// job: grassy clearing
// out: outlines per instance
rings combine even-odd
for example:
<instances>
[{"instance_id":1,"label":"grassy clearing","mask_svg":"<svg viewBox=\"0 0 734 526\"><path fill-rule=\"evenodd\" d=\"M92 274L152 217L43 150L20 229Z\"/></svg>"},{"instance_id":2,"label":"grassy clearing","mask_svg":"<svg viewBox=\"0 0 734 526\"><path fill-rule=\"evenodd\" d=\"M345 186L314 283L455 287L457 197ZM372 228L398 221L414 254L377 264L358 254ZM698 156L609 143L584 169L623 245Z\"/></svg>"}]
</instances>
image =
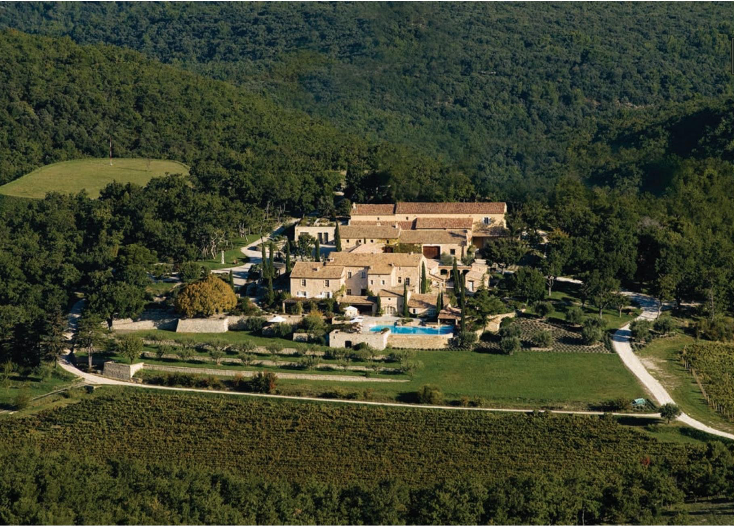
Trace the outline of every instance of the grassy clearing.
<instances>
[{"instance_id":1,"label":"grassy clearing","mask_svg":"<svg viewBox=\"0 0 734 526\"><path fill-rule=\"evenodd\" d=\"M581 300L579 294L579 285L563 282L559 282L556 286L551 295L550 299L553 303L556 310L553 314L549 315L548 318L561 321L565 321L565 314L572 303L581 308ZM604 309L602 315L607 329L611 330L615 330L634 320L642 311L638 308L626 309L619 317L619 312L615 309ZM588 304L582 308L586 316L598 317L599 313L598 309ZM532 312L531 308L528 312Z\"/></svg>"},{"instance_id":2,"label":"grassy clearing","mask_svg":"<svg viewBox=\"0 0 734 526\"><path fill-rule=\"evenodd\" d=\"M257 234L253 234L240 238L231 239L232 248L225 251L224 257L225 263L221 265L221 254L218 254L216 258L212 259L197 260L200 265L211 270L216 270L241 265L246 262L245 255L242 253L241 248L250 244L261 237Z\"/></svg>"},{"instance_id":3,"label":"grassy clearing","mask_svg":"<svg viewBox=\"0 0 734 526\"><path fill-rule=\"evenodd\" d=\"M412 402L418 388L426 384L436 385L442 390L448 403L457 402L463 397L480 397L484 405L496 407L585 409L598 406L605 401L618 398L632 399L646 396L642 388L614 354L520 353L510 356L472 352L432 351L416 351L415 359L423 364L408 383L371 385L373 398L379 400ZM188 339L200 342L222 340L234 343L248 340L259 345L277 343L286 347L307 347L287 340L257 337L241 331L221 334L178 334L165 331L142 331L135 334L146 337L157 336L179 341ZM361 396L363 388L350 383L291 380L281 380L279 390L284 394L319 395L336 387L344 388L346 394L357 389ZM388 375L395 378L407 378L403 375Z\"/></svg>"},{"instance_id":4,"label":"grassy clearing","mask_svg":"<svg viewBox=\"0 0 734 526\"><path fill-rule=\"evenodd\" d=\"M11 373L7 380L0 378L0 409L14 409L15 404L19 394L25 394L32 399L42 395L72 384L76 378L62 369L48 366L44 366L33 373L26 376L16 372Z\"/></svg>"},{"instance_id":5,"label":"grassy clearing","mask_svg":"<svg viewBox=\"0 0 734 526\"><path fill-rule=\"evenodd\" d=\"M113 158L111 167L109 159L85 159L56 163L45 166L0 187L0 193L15 197L42 198L49 192L75 193L85 189L93 199L98 197L101 189L111 182L132 183L144 186L154 177L163 176L167 173L174 174L188 174L190 169L181 163L173 161L150 159Z\"/></svg>"},{"instance_id":6,"label":"grassy clearing","mask_svg":"<svg viewBox=\"0 0 734 526\"><path fill-rule=\"evenodd\" d=\"M708 406L692 375L684 368L679 359L679 353L684 346L695 341L691 336L680 334L670 337L656 339L639 351L638 355L650 373L665 387L682 410L694 418L716 428L734 433L734 425L724 419Z\"/></svg>"}]
</instances>

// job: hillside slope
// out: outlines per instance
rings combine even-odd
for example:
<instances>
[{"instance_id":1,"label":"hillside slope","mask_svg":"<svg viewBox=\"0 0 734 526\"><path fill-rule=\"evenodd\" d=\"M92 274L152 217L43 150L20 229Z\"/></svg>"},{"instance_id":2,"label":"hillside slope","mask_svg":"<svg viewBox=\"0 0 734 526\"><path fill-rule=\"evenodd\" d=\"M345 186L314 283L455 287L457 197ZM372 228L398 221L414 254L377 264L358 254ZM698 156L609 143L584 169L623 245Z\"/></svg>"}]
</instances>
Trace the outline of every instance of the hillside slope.
<instances>
[{"instance_id":1,"label":"hillside slope","mask_svg":"<svg viewBox=\"0 0 734 526\"><path fill-rule=\"evenodd\" d=\"M727 70L729 36L734 33L734 9L728 4L651 3L635 4L363 3L262 4L258 3L131 3L48 3L9 4L0 14L0 25L46 34L67 35L80 42L105 42L136 49L155 58L274 95L280 103L331 119L343 128L442 154L471 174L480 193L487 196L499 187L518 195L529 189L548 186L548 178L565 172L566 145L578 136L592 137L608 119L665 104L732 94L733 81Z\"/></svg>"}]
</instances>

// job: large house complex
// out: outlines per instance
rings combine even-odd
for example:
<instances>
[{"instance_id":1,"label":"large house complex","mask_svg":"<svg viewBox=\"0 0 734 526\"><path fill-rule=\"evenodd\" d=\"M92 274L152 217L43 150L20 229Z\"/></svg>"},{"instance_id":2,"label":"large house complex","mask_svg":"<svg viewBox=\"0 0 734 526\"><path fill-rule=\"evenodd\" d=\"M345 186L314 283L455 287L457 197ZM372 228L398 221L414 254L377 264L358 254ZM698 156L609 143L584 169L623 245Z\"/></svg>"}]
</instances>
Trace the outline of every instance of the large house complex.
<instances>
[{"instance_id":1,"label":"large house complex","mask_svg":"<svg viewBox=\"0 0 734 526\"><path fill-rule=\"evenodd\" d=\"M503 234L506 228L505 216L507 207L505 202L439 203L419 203L399 202L395 204L353 204L348 224L339 227L343 250L351 250L368 245L374 245L384 252L394 252L397 245L409 245L429 259L438 259L442 254L463 257L470 246L481 249L487 239ZM317 237L322 244L334 242L336 225L332 223L317 226L300 224L296 227L295 238L305 233Z\"/></svg>"}]
</instances>

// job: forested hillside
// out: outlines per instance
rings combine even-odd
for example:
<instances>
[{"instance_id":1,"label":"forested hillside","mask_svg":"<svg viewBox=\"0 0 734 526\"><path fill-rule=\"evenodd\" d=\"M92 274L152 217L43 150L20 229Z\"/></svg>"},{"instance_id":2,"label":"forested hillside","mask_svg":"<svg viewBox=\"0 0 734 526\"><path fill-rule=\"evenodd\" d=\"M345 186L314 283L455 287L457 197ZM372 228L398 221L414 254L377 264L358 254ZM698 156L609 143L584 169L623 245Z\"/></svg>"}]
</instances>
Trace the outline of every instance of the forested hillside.
<instances>
[{"instance_id":1,"label":"forested hillside","mask_svg":"<svg viewBox=\"0 0 734 526\"><path fill-rule=\"evenodd\" d=\"M566 171L568 143L592 139L609 119L653 115L659 106L704 97L718 97L732 94L732 78L728 72L728 39L734 32L734 8L727 4L656 3L652 4L567 4L427 3L399 4L117 3L75 5L67 3L8 4L0 13L0 25L51 35L65 35L84 43L104 42L135 49L160 60L245 86L252 92L265 93L281 104L324 116L345 129L443 155L471 176L480 195L491 195L500 189L514 196L547 186L548 180Z\"/></svg>"}]
</instances>

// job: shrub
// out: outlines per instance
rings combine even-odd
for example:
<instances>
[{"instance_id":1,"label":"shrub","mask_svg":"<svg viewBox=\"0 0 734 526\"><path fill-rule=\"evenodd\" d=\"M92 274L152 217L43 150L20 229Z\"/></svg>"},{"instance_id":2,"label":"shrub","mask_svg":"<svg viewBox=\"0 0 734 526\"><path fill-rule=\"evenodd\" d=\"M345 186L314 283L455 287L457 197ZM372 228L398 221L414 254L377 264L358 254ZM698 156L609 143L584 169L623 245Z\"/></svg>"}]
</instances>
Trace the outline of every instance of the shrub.
<instances>
[{"instance_id":1,"label":"shrub","mask_svg":"<svg viewBox=\"0 0 734 526\"><path fill-rule=\"evenodd\" d=\"M294 331L293 325L285 323L281 323L273 325L273 336L280 338L290 338Z\"/></svg>"},{"instance_id":2,"label":"shrub","mask_svg":"<svg viewBox=\"0 0 734 526\"><path fill-rule=\"evenodd\" d=\"M583 341L588 345L595 343L601 340L604 334L601 328L598 327L591 324L583 326L581 334Z\"/></svg>"},{"instance_id":3,"label":"shrub","mask_svg":"<svg viewBox=\"0 0 734 526\"><path fill-rule=\"evenodd\" d=\"M240 301L240 311L243 313L241 314L250 316L259 313L260 309L254 304L248 296L243 296Z\"/></svg>"},{"instance_id":4,"label":"shrub","mask_svg":"<svg viewBox=\"0 0 734 526\"><path fill-rule=\"evenodd\" d=\"M143 344L142 339L131 334L127 334L119 337L116 344L117 352L129 360L131 364L140 357L143 349Z\"/></svg>"},{"instance_id":5,"label":"shrub","mask_svg":"<svg viewBox=\"0 0 734 526\"><path fill-rule=\"evenodd\" d=\"M271 372L258 372L250 381L250 387L253 392L270 394L275 391L277 382L277 376Z\"/></svg>"},{"instance_id":6,"label":"shrub","mask_svg":"<svg viewBox=\"0 0 734 526\"><path fill-rule=\"evenodd\" d=\"M534 309L535 313L544 318L545 318L556 311L552 303L548 301L543 301L545 302L540 302L535 305Z\"/></svg>"},{"instance_id":7,"label":"shrub","mask_svg":"<svg viewBox=\"0 0 734 526\"><path fill-rule=\"evenodd\" d=\"M13 404L16 410L21 410L26 409L30 405L31 401L31 395L27 389L21 389L16 395Z\"/></svg>"},{"instance_id":8,"label":"shrub","mask_svg":"<svg viewBox=\"0 0 734 526\"><path fill-rule=\"evenodd\" d=\"M661 417L665 419L668 423L672 420L678 417L681 413L680 408L676 405L672 403L668 403L663 405L660 409L660 413Z\"/></svg>"},{"instance_id":9,"label":"shrub","mask_svg":"<svg viewBox=\"0 0 734 526\"><path fill-rule=\"evenodd\" d=\"M183 346L178 349L177 354L181 360L186 361L190 359L195 353L194 349L191 347L187 346Z\"/></svg>"},{"instance_id":10,"label":"shrub","mask_svg":"<svg viewBox=\"0 0 734 526\"><path fill-rule=\"evenodd\" d=\"M582 321L584 315L583 311L580 307L576 306L572 306L568 308L565 314L565 318L568 324L579 325L583 322Z\"/></svg>"},{"instance_id":11,"label":"shrub","mask_svg":"<svg viewBox=\"0 0 734 526\"><path fill-rule=\"evenodd\" d=\"M215 275L209 275L206 279L186 285L177 296L175 303L177 311L188 317L200 316L205 317L233 310L237 305L237 299L232 288L224 281Z\"/></svg>"},{"instance_id":12,"label":"shrub","mask_svg":"<svg viewBox=\"0 0 734 526\"><path fill-rule=\"evenodd\" d=\"M243 392L248 391L250 387L248 379L246 380L245 376L241 374L237 374L234 378L231 383L233 389L237 391Z\"/></svg>"},{"instance_id":13,"label":"shrub","mask_svg":"<svg viewBox=\"0 0 734 526\"><path fill-rule=\"evenodd\" d=\"M503 337L500 342L500 348L503 353L507 355L511 355L521 349L521 342L519 337L513 336L508 337Z\"/></svg>"},{"instance_id":14,"label":"shrub","mask_svg":"<svg viewBox=\"0 0 734 526\"><path fill-rule=\"evenodd\" d=\"M300 325L305 331L309 332L313 332L322 331L326 329L326 325L322 317L316 312L312 312L301 320Z\"/></svg>"},{"instance_id":15,"label":"shrub","mask_svg":"<svg viewBox=\"0 0 734 526\"><path fill-rule=\"evenodd\" d=\"M541 331L534 334L531 339L532 343L537 347L543 348L547 348L551 346L552 342L552 336L550 331Z\"/></svg>"},{"instance_id":16,"label":"shrub","mask_svg":"<svg viewBox=\"0 0 734 526\"><path fill-rule=\"evenodd\" d=\"M472 350L478 339L478 338L475 332L466 330L458 332L449 342L452 349L461 350Z\"/></svg>"},{"instance_id":17,"label":"shrub","mask_svg":"<svg viewBox=\"0 0 734 526\"><path fill-rule=\"evenodd\" d=\"M181 280L185 283L193 282L201 278L202 274L202 266L194 262L185 262L179 265L179 276Z\"/></svg>"},{"instance_id":18,"label":"shrub","mask_svg":"<svg viewBox=\"0 0 734 526\"><path fill-rule=\"evenodd\" d=\"M644 341L650 339L650 330L652 325L650 321L646 320L636 320L631 323L630 328L631 334L633 338L637 341Z\"/></svg>"},{"instance_id":19,"label":"shrub","mask_svg":"<svg viewBox=\"0 0 734 526\"><path fill-rule=\"evenodd\" d=\"M499 332L500 338L520 338L521 334L521 330L518 324L516 324L512 318L505 318L513 321L505 323L503 319Z\"/></svg>"},{"instance_id":20,"label":"shrub","mask_svg":"<svg viewBox=\"0 0 734 526\"><path fill-rule=\"evenodd\" d=\"M620 411L631 410L632 406L631 400L626 398L615 398L617 399L606 400L602 405L603 411Z\"/></svg>"},{"instance_id":21,"label":"shrub","mask_svg":"<svg viewBox=\"0 0 734 526\"><path fill-rule=\"evenodd\" d=\"M260 334L266 322L265 318L261 317L250 317L245 321L244 325L246 331L251 332L256 334Z\"/></svg>"},{"instance_id":22,"label":"shrub","mask_svg":"<svg viewBox=\"0 0 734 526\"><path fill-rule=\"evenodd\" d=\"M439 405L443 403L443 393L438 387L430 385L423 385L417 392L417 397L419 402L424 404Z\"/></svg>"},{"instance_id":23,"label":"shrub","mask_svg":"<svg viewBox=\"0 0 734 526\"><path fill-rule=\"evenodd\" d=\"M698 338L704 338L713 341L729 341L734 339L734 324L721 317L717 317L710 321L708 318L700 320L695 326L695 333Z\"/></svg>"},{"instance_id":24,"label":"shrub","mask_svg":"<svg viewBox=\"0 0 734 526\"><path fill-rule=\"evenodd\" d=\"M654 322L653 327L655 331L661 334L666 335L672 332L675 328L675 323L673 319L669 316L665 316L659 318Z\"/></svg>"}]
</instances>

